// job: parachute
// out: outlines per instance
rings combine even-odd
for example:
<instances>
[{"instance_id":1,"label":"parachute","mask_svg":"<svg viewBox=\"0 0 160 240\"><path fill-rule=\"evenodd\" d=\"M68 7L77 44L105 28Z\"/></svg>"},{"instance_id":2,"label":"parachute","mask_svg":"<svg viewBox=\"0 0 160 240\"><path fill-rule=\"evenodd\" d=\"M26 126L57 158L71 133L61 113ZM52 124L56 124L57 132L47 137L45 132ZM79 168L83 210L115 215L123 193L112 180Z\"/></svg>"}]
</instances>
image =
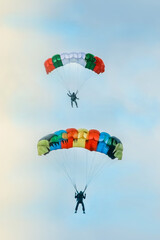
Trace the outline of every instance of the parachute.
<instances>
[{"instance_id":1,"label":"parachute","mask_svg":"<svg viewBox=\"0 0 160 240\"><path fill-rule=\"evenodd\" d=\"M62 152L66 150L66 156L69 156L65 160L63 165L67 163L71 157L74 163L76 161L75 156L71 156L69 151L73 149L79 148L80 149L84 149L90 152L96 152L102 155L106 155L112 160L116 158L121 161L122 157L123 151L123 146L121 142L117 137L111 136L105 132L99 132L98 130L94 129L89 130L85 129L81 129L69 128L69 129L57 131L44 137L39 140L37 145L38 155L46 155L52 151L56 153L57 152ZM92 176L89 177L89 180L86 181L85 186L87 186L93 177L97 172L97 165L95 165L94 172L92 169ZM74 186L76 185L72 179L71 174L68 174L68 169L66 172L66 165L65 170L67 175L71 181ZM88 155L88 163L85 165L91 164L93 169L93 162L91 161L92 157ZM100 165L101 165L101 156L100 159L97 155L93 158L97 158ZM59 155L57 161L61 161L59 160L65 156ZM80 156L81 162L84 158L84 156ZM105 162L106 162L106 157L104 158Z\"/></svg>"},{"instance_id":2,"label":"parachute","mask_svg":"<svg viewBox=\"0 0 160 240\"><path fill-rule=\"evenodd\" d=\"M104 63L102 59L89 53L85 54L84 52L80 52L78 53L74 52L72 53L67 53L57 54L53 56L53 57L46 60L44 64L47 74L54 70L56 70L55 69L70 63L77 63L84 67L89 69L93 71L98 74L102 73L105 71L105 67Z\"/></svg>"},{"instance_id":3,"label":"parachute","mask_svg":"<svg viewBox=\"0 0 160 240\"><path fill-rule=\"evenodd\" d=\"M105 70L105 65L102 59L90 53L78 52L70 52L72 53L67 53L57 54L52 57L48 59L44 62L45 69L47 74L53 72L53 76L52 74L53 79L58 80L62 83L66 90L70 90L75 91L80 89L88 79L95 77L95 73L99 75L99 74L104 72ZM92 71L87 71L90 70Z\"/></svg>"},{"instance_id":4,"label":"parachute","mask_svg":"<svg viewBox=\"0 0 160 240\"><path fill-rule=\"evenodd\" d=\"M53 150L63 149L67 149L75 147L84 148L91 151L96 151L108 155L111 159L118 158L118 161L122 159L123 146L121 142L118 138L114 137L111 137L108 133L104 132L101 133L97 130L93 129L88 131L87 129L79 129L72 128L64 130L60 130L46 136L39 140L37 147L38 149L38 155L44 155L48 153Z\"/></svg>"}]
</instances>

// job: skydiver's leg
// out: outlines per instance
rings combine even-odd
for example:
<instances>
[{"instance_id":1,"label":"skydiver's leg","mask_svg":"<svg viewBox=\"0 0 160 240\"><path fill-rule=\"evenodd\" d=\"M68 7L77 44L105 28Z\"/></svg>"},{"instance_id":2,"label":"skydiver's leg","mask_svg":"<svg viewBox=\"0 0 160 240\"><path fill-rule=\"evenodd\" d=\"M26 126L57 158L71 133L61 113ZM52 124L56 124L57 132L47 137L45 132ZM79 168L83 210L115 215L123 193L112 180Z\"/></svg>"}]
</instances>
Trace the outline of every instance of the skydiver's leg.
<instances>
[{"instance_id":1,"label":"skydiver's leg","mask_svg":"<svg viewBox=\"0 0 160 240\"><path fill-rule=\"evenodd\" d=\"M76 100L75 99L75 104L78 109L78 105Z\"/></svg>"},{"instance_id":2,"label":"skydiver's leg","mask_svg":"<svg viewBox=\"0 0 160 240\"><path fill-rule=\"evenodd\" d=\"M79 204L79 202L77 202L75 210L75 214L77 212Z\"/></svg>"},{"instance_id":3,"label":"skydiver's leg","mask_svg":"<svg viewBox=\"0 0 160 240\"><path fill-rule=\"evenodd\" d=\"M73 109L73 101L71 99L71 105Z\"/></svg>"},{"instance_id":4,"label":"skydiver's leg","mask_svg":"<svg viewBox=\"0 0 160 240\"><path fill-rule=\"evenodd\" d=\"M85 213L85 209L83 201L82 204L81 202L82 206L83 213Z\"/></svg>"}]
</instances>

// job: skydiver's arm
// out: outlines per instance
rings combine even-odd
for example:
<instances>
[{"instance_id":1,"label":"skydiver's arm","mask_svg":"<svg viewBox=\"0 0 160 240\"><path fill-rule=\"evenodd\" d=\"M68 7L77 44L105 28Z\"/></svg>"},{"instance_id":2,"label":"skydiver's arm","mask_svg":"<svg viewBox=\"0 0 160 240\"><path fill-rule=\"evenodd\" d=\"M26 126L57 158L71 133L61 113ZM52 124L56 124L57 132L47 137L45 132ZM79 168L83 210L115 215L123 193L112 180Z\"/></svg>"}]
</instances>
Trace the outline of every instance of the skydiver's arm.
<instances>
[{"instance_id":1,"label":"skydiver's arm","mask_svg":"<svg viewBox=\"0 0 160 240\"><path fill-rule=\"evenodd\" d=\"M86 194L84 194L83 198L85 199L86 198Z\"/></svg>"},{"instance_id":2,"label":"skydiver's arm","mask_svg":"<svg viewBox=\"0 0 160 240\"><path fill-rule=\"evenodd\" d=\"M75 94L76 95L78 94L78 89ZM77 99L79 100L79 98L77 98L77 95L76 98Z\"/></svg>"},{"instance_id":3,"label":"skydiver's arm","mask_svg":"<svg viewBox=\"0 0 160 240\"><path fill-rule=\"evenodd\" d=\"M71 95L72 95L70 91L68 91L67 95L71 97Z\"/></svg>"}]
</instances>

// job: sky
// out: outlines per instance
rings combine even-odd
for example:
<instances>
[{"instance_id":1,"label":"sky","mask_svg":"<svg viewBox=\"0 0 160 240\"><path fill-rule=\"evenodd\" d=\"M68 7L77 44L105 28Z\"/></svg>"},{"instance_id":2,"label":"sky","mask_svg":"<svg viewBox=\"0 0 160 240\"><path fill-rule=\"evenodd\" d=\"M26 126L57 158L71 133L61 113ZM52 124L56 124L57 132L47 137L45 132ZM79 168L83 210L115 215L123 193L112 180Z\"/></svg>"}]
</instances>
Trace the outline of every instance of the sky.
<instances>
[{"instance_id":1,"label":"sky","mask_svg":"<svg viewBox=\"0 0 160 240\"><path fill-rule=\"evenodd\" d=\"M79 239L142 240L160 240L160 194L159 183L160 155L159 151L160 137L160 97L159 93L160 85L159 81L160 71L160 19L159 15L160 4L158 0L146 1L142 0L128 1L124 0L104 1L51 0L42 1L24 0L0 1L0 111L1 154L0 164L0 238L4 240L34 240L55 239L64 240ZM74 214L75 203L73 187L53 160L52 155L46 158L37 156L37 143L40 138L59 129L66 129L71 127L93 129L97 129L118 137L122 141L124 148L123 160L115 162L112 166L104 168L100 175L96 177L87 190L87 197L85 201L86 213L84 216L80 208L77 214ZM98 77L87 81L79 92L79 109L71 108L64 86L58 81L54 81L53 75L47 75L44 68L44 61L57 53L74 52L90 52L100 57L104 60L106 67L105 73Z\"/></svg>"}]
</instances>

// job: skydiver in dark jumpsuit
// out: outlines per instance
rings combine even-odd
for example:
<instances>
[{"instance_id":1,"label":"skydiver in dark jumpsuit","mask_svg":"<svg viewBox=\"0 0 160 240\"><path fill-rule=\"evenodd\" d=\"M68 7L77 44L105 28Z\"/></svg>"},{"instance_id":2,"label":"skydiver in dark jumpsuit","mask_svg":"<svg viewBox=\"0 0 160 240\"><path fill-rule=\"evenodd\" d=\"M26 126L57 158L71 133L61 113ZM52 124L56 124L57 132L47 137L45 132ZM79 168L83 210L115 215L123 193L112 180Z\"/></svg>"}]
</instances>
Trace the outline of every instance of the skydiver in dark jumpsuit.
<instances>
[{"instance_id":1,"label":"skydiver in dark jumpsuit","mask_svg":"<svg viewBox=\"0 0 160 240\"><path fill-rule=\"evenodd\" d=\"M84 215L85 213L85 209L84 205L83 200L84 199L86 198L86 194L83 194L85 193L81 191L76 193L75 192L75 197L77 201L76 208L75 209L75 213L77 213L78 208L79 204L82 204L82 208Z\"/></svg>"},{"instance_id":2,"label":"skydiver in dark jumpsuit","mask_svg":"<svg viewBox=\"0 0 160 240\"><path fill-rule=\"evenodd\" d=\"M74 101L76 106L78 109L78 105L76 99L78 100L80 99L76 97L78 96L76 96L78 92L77 90L76 94L74 91L71 95L70 90L69 93L66 94L70 97L71 97L71 105L73 108L73 103Z\"/></svg>"}]
</instances>

